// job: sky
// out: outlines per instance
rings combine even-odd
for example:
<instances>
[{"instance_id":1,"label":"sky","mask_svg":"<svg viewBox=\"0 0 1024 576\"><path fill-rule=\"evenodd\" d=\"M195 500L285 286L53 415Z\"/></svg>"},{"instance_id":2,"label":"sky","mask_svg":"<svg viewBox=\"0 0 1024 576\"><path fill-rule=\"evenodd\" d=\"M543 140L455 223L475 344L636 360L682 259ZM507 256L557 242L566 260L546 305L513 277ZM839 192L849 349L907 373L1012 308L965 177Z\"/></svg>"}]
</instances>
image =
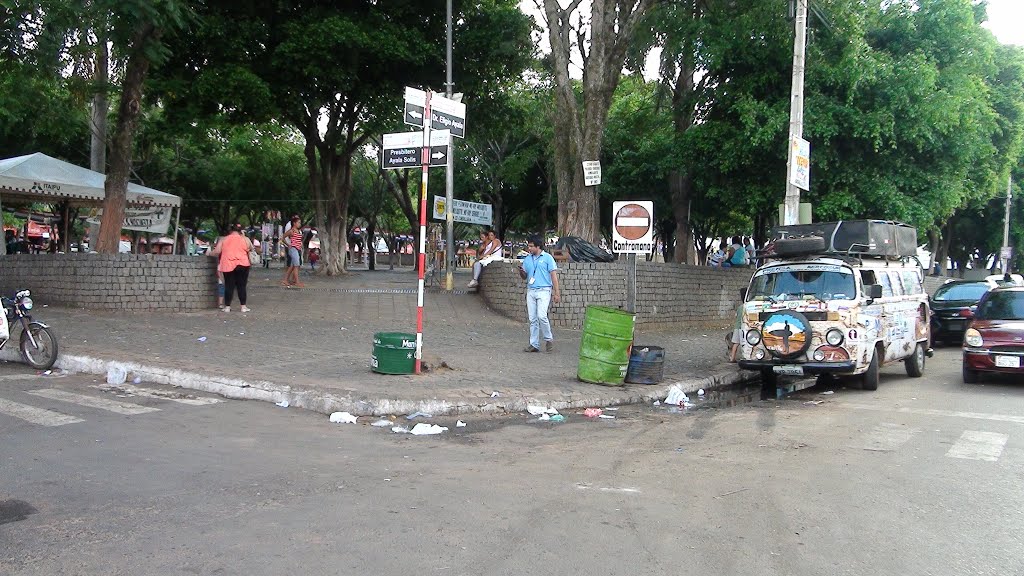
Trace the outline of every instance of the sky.
<instances>
[{"instance_id":1,"label":"sky","mask_svg":"<svg viewBox=\"0 0 1024 576\"><path fill-rule=\"evenodd\" d=\"M1012 44L1024 47L1024 0L988 0L988 21L984 24L996 37L1002 44Z\"/></svg>"}]
</instances>

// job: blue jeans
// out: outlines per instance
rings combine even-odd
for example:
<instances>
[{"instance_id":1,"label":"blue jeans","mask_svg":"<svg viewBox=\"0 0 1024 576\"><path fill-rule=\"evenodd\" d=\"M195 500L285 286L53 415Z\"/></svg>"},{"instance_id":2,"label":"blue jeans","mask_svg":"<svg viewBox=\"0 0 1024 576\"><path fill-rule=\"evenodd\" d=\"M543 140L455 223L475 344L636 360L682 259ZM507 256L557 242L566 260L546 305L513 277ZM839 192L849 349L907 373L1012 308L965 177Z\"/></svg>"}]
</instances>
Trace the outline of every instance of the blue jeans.
<instances>
[{"instance_id":1,"label":"blue jeans","mask_svg":"<svg viewBox=\"0 0 1024 576\"><path fill-rule=\"evenodd\" d=\"M553 336L548 317L548 312L551 296L551 287L542 288L528 289L526 297L527 306L530 324L530 345L539 350L541 350L540 338L542 335L545 341L549 341L553 340Z\"/></svg>"}]
</instances>

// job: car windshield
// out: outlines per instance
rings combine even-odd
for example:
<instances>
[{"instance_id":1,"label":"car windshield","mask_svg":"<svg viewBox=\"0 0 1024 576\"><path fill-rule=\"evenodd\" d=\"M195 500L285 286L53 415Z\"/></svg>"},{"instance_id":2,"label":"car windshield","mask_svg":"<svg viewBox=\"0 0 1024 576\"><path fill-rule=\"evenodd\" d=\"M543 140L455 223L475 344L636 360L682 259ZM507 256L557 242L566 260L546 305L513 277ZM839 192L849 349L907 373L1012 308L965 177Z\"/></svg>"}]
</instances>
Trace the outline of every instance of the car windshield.
<instances>
[{"instance_id":1,"label":"car windshield","mask_svg":"<svg viewBox=\"0 0 1024 576\"><path fill-rule=\"evenodd\" d=\"M1009 291L1005 292L994 292L987 297L980 305L976 313L975 317L982 320L1024 320L1024 292L1016 291Z\"/></svg>"},{"instance_id":2,"label":"car windshield","mask_svg":"<svg viewBox=\"0 0 1024 576\"><path fill-rule=\"evenodd\" d=\"M977 301L989 290L990 286L986 283L965 283L961 284L951 284L940 287L935 293L933 299L937 301Z\"/></svg>"},{"instance_id":3,"label":"car windshield","mask_svg":"<svg viewBox=\"0 0 1024 576\"><path fill-rule=\"evenodd\" d=\"M816 267L812 269L786 266L778 268L766 269L756 274L749 295L749 300L769 300L773 301L818 299L823 300L853 300L856 295L856 286L852 270L841 266Z\"/></svg>"}]
</instances>

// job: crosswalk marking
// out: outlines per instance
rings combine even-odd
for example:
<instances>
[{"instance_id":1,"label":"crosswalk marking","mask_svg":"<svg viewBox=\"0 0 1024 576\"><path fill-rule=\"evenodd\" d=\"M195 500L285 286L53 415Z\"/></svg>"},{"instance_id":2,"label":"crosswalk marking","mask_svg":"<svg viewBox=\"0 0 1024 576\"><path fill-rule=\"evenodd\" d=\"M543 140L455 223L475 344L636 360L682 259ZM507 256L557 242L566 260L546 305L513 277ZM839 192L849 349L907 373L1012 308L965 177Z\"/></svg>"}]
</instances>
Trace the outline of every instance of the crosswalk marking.
<instances>
[{"instance_id":1,"label":"crosswalk marking","mask_svg":"<svg viewBox=\"0 0 1024 576\"><path fill-rule=\"evenodd\" d=\"M902 407L895 408L883 406L849 403L837 403L838 406L852 409L877 411L930 416L938 416L974 419L1024 424L1024 416L970 412Z\"/></svg>"},{"instance_id":2,"label":"crosswalk marking","mask_svg":"<svg viewBox=\"0 0 1024 576\"><path fill-rule=\"evenodd\" d=\"M105 391L122 391L130 395L165 400L188 405L208 405L223 402L223 399L218 398L206 397L180 398L174 395L142 388L132 385L126 384L115 387L104 384L92 385L90 387Z\"/></svg>"},{"instance_id":3,"label":"crosswalk marking","mask_svg":"<svg viewBox=\"0 0 1024 576\"><path fill-rule=\"evenodd\" d=\"M873 428L866 436L866 441L863 447L864 450L875 451L892 451L898 448L911 439L919 430L889 423L883 423Z\"/></svg>"},{"instance_id":4,"label":"crosswalk marking","mask_svg":"<svg viewBox=\"0 0 1024 576\"><path fill-rule=\"evenodd\" d=\"M75 423L84 421L79 418L57 412L0 399L0 412L32 423L47 426L58 426Z\"/></svg>"},{"instance_id":5,"label":"crosswalk marking","mask_svg":"<svg viewBox=\"0 0 1024 576\"><path fill-rule=\"evenodd\" d=\"M38 390L27 391L25 393L55 400L67 402L127 415L133 415L151 412L159 411L159 408L147 407L128 403L109 400L53 389L42 389Z\"/></svg>"},{"instance_id":6,"label":"crosswalk marking","mask_svg":"<svg viewBox=\"0 0 1024 576\"><path fill-rule=\"evenodd\" d=\"M998 460L1008 440L1008 435L999 433L969 430L964 432L956 443L949 450L946 454L947 457L976 460L993 461Z\"/></svg>"}]
</instances>

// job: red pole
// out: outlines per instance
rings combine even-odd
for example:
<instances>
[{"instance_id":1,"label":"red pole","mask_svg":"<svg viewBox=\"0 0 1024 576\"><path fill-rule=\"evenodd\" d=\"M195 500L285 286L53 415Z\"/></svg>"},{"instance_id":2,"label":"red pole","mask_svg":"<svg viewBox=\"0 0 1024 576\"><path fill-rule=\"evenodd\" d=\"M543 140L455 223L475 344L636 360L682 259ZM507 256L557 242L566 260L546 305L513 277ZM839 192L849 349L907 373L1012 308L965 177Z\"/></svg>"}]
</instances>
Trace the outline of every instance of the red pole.
<instances>
[{"instance_id":1,"label":"red pole","mask_svg":"<svg viewBox=\"0 0 1024 576\"><path fill-rule=\"evenodd\" d=\"M415 363L415 374L421 374L423 323L424 282L425 270L425 249L428 179L430 155L430 129L431 119L430 104L431 94L430 89L426 90L423 123L423 140L421 150L422 173L420 197L420 226L418 260L418 291L417 314L417 329Z\"/></svg>"}]
</instances>

